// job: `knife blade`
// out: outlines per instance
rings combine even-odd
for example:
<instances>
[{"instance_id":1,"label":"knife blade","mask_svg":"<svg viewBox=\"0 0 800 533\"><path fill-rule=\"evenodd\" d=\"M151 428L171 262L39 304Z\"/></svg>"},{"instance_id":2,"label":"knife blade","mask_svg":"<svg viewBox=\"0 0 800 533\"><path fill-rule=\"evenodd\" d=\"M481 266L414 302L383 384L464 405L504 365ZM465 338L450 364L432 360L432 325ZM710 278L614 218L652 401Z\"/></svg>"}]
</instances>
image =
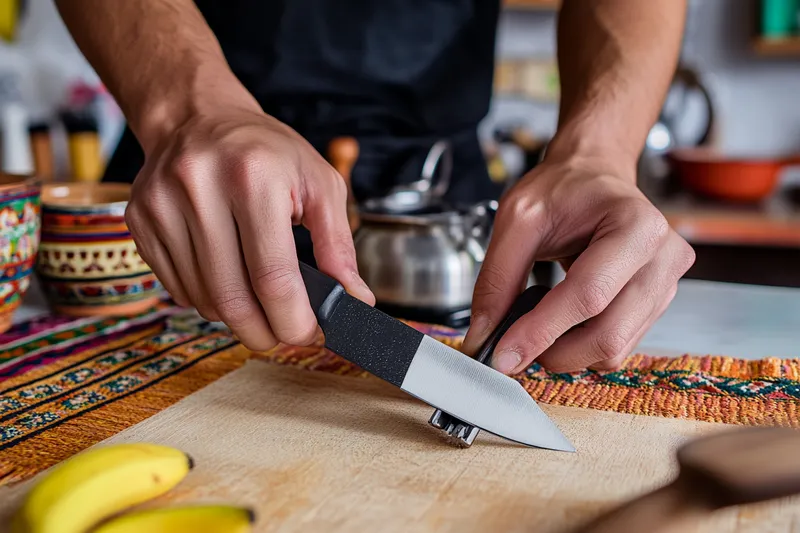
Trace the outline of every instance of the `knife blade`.
<instances>
[{"instance_id":1,"label":"knife blade","mask_svg":"<svg viewBox=\"0 0 800 533\"><path fill-rule=\"evenodd\" d=\"M503 336L517 320L532 310L550 290L546 286L531 286L521 293L515 300L504 318L492 332L475 355L475 360L486 365L490 366L495 347ZM480 429L443 412L437 408L428 422L433 426L444 431L455 445L462 447L470 447L480 431Z\"/></svg>"},{"instance_id":2,"label":"knife blade","mask_svg":"<svg viewBox=\"0 0 800 533\"><path fill-rule=\"evenodd\" d=\"M302 262L300 268L312 308L325 337L325 347L370 373L388 382L437 409L469 424L506 439L529 446L564 451L574 451L574 447L517 381L430 337L349 295L336 280Z\"/></svg>"}]
</instances>

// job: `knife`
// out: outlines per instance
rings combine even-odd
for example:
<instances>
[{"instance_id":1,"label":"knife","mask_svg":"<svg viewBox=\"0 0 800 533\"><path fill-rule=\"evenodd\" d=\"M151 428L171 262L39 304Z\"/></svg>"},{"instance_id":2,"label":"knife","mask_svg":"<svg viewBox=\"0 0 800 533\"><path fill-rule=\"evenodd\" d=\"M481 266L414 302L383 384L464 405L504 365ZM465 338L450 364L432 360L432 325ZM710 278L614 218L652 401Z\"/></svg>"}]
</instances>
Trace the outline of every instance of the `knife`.
<instances>
[{"instance_id":1,"label":"knife","mask_svg":"<svg viewBox=\"0 0 800 533\"><path fill-rule=\"evenodd\" d=\"M501 338L517 320L532 310L550 290L546 286L531 286L521 293L515 300L504 318L485 341L475 356L475 360L490 367L494 350ZM452 442L459 447L470 447L480 431L477 427L437 409L430 418L429 423L433 426L444 431Z\"/></svg>"},{"instance_id":2,"label":"knife","mask_svg":"<svg viewBox=\"0 0 800 533\"><path fill-rule=\"evenodd\" d=\"M562 451L575 451L573 446L517 381L430 337L349 295L336 280L300 261L300 269L312 308L325 337L325 347L370 373L398 387L412 396L453 417L493 434L524 445Z\"/></svg>"}]
</instances>

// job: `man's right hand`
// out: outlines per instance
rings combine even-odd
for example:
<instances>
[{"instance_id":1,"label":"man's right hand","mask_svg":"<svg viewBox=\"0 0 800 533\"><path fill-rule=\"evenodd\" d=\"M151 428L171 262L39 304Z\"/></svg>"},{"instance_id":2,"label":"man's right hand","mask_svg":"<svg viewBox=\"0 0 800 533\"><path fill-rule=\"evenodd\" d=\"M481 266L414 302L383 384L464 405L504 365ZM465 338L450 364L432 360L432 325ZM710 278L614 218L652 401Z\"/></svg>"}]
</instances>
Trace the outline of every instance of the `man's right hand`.
<instances>
[{"instance_id":1,"label":"man's right hand","mask_svg":"<svg viewBox=\"0 0 800 533\"><path fill-rule=\"evenodd\" d=\"M192 117L150 145L145 164L134 183L126 218L140 254L179 304L195 306L205 319L225 322L245 346L253 350L267 350L279 342L306 346L314 340L317 326L298 267L292 224L303 224L311 233L318 268L340 281L351 294L372 305L375 298L358 275L353 242L346 213L346 185L342 178L307 141L285 124L255 109L219 107L212 113Z\"/></svg>"}]
</instances>

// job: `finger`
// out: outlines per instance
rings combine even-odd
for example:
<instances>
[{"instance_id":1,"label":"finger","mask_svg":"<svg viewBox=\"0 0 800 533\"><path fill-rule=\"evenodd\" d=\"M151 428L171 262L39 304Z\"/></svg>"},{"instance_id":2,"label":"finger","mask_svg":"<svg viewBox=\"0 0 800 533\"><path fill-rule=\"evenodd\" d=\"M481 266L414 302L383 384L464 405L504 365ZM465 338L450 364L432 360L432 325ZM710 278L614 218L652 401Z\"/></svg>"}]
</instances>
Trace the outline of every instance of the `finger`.
<instances>
[{"instance_id":1,"label":"finger","mask_svg":"<svg viewBox=\"0 0 800 533\"><path fill-rule=\"evenodd\" d=\"M292 228L293 205L291 191L287 188L283 191L271 189L269 194L252 194L245 198L236 200L233 211L241 242L245 263L251 286L265 314L272 332L279 341L292 345L305 346L314 342L317 332L317 320L311 308L303 280L300 273Z\"/></svg>"},{"instance_id":2,"label":"finger","mask_svg":"<svg viewBox=\"0 0 800 533\"><path fill-rule=\"evenodd\" d=\"M675 285L673 290L669 291L662 303L641 328L634 338L630 342L622 352L623 353L607 361L601 361L590 366L591 369L601 371L611 371L619 369L627 356L631 355L638 345L641 340L653 325L664 313L673 299L677 290L677 285Z\"/></svg>"},{"instance_id":3,"label":"finger","mask_svg":"<svg viewBox=\"0 0 800 533\"><path fill-rule=\"evenodd\" d=\"M187 307L191 304L186 291L177 273L171 258L163 244L157 236L154 228L139 219L129 210L126 214L126 222L136 245L137 251L141 258L147 264L175 302L182 307Z\"/></svg>"},{"instance_id":4,"label":"finger","mask_svg":"<svg viewBox=\"0 0 800 533\"><path fill-rule=\"evenodd\" d=\"M491 239L473 291L471 324L462 345L462 350L469 355L473 355L503 318L518 295L524 290L542 235L543 204L525 198L524 200L510 199L500 207L496 216Z\"/></svg>"},{"instance_id":5,"label":"finger","mask_svg":"<svg viewBox=\"0 0 800 533\"><path fill-rule=\"evenodd\" d=\"M250 350L263 351L274 347L278 341L271 328L262 306L251 285L236 224L229 208L221 202L211 201L208 207L194 212L190 215L191 241L196 252L195 256L206 258L198 263L207 293L207 300L214 312L232 331L241 342Z\"/></svg>"},{"instance_id":6,"label":"finger","mask_svg":"<svg viewBox=\"0 0 800 533\"><path fill-rule=\"evenodd\" d=\"M154 230L155 235L164 246L174 266L176 274L181 280L190 304L196 308L199 314L209 321L219 321L220 318L212 306L206 290L206 285L201 272L192 240L186 221L178 210L174 210L170 213L165 215L155 215L159 221Z\"/></svg>"},{"instance_id":7,"label":"finger","mask_svg":"<svg viewBox=\"0 0 800 533\"><path fill-rule=\"evenodd\" d=\"M330 181L325 183L327 190L325 194L314 191L307 195L302 223L309 230L313 244L315 259L320 270L338 280L350 294L370 305L374 305L376 298L358 273L355 249L352 234L347 216L347 190L344 180L334 173Z\"/></svg>"},{"instance_id":8,"label":"finger","mask_svg":"<svg viewBox=\"0 0 800 533\"><path fill-rule=\"evenodd\" d=\"M646 209L642 211L636 209L632 212L612 214L609 220L604 223L609 229L599 229L594 240L576 260L568 271L564 280L553 288L532 311L516 322L498 344L497 353L493 360L496 369L502 372L512 372L518 368L525 368L571 328L602 313L637 272L653 258L667 236L669 229L663 217Z\"/></svg>"},{"instance_id":9,"label":"finger","mask_svg":"<svg viewBox=\"0 0 800 533\"><path fill-rule=\"evenodd\" d=\"M590 320L582 327L576 328L561 337L539 357L538 361L547 369L557 372L569 372L593 366L605 369L617 368L630 352L658 315L673 297L678 279L683 275L680 242L670 241L663 247L652 261L638 272L606 309L603 313Z\"/></svg>"}]
</instances>

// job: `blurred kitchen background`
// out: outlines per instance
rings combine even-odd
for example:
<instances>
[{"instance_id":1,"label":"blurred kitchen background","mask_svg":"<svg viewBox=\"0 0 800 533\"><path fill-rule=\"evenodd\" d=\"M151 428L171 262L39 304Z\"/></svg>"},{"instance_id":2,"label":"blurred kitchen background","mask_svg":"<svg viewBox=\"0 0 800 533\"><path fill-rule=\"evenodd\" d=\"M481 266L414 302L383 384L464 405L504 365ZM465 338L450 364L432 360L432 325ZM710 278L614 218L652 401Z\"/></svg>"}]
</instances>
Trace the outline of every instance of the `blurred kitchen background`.
<instances>
[{"instance_id":1,"label":"blurred kitchen background","mask_svg":"<svg viewBox=\"0 0 800 533\"><path fill-rule=\"evenodd\" d=\"M679 69L659 122L654 126L640 164L640 185L682 235L696 247L698 259L688 278L800 287L800 29L800 0L691 0ZM33 171L50 180L98 180L123 128L124 118L66 31L51 0L0 0L0 162L5 172L22 173ZM536 164L541 149L555 129L559 89L555 57L555 28L558 0L505 0L498 40L495 97L491 112L481 126L481 137L493 179L509 182Z\"/></svg>"}]
</instances>

